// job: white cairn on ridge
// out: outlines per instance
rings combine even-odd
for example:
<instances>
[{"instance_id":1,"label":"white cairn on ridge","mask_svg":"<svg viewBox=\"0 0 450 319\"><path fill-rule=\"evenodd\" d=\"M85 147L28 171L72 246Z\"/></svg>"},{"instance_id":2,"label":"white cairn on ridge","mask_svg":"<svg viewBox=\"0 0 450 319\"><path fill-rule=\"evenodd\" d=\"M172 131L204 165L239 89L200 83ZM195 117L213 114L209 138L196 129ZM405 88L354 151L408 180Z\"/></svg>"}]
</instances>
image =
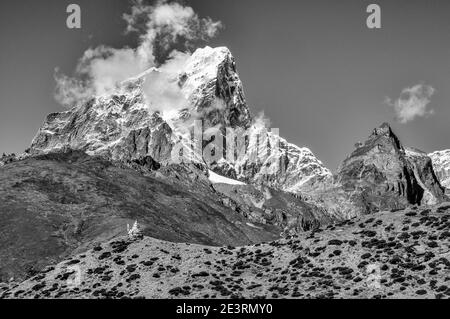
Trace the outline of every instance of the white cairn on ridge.
<instances>
[{"instance_id":1,"label":"white cairn on ridge","mask_svg":"<svg viewBox=\"0 0 450 319\"><path fill-rule=\"evenodd\" d=\"M138 227L138 223L136 220L131 228L129 224L127 224L127 231L129 239L132 240L138 238L141 234L141 233Z\"/></svg>"}]
</instances>

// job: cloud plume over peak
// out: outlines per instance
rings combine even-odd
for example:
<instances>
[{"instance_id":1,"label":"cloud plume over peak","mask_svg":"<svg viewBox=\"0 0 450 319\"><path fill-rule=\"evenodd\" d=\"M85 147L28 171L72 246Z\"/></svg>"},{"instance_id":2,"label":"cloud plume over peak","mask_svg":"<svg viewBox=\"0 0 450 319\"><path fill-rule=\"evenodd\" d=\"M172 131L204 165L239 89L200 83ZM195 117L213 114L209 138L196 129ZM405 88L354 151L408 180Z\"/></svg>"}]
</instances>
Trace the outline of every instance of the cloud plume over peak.
<instances>
[{"instance_id":1,"label":"cloud plume over peak","mask_svg":"<svg viewBox=\"0 0 450 319\"><path fill-rule=\"evenodd\" d=\"M136 32L140 34L140 45L138 49L139 54L148 62L156 65L165 61L165 60L176 47L180 47L185 50L191 48L195 43L200 40L206 41L215 36L223 24L219 21L213 21L209 18L200 18L191 7L184 6L176 2L159 1L153 6L146 5L143 0L134 0L131 12L123 15L124 20L127 22L127 33Z\"/></svg>"},{"instance_id":2,"label":"cloud plume over peak","mask_svg":"<svg viewBox=\"0 0 450 319\"><path fill-rule=\"evenodd\" d=\"M419 84L403 89L401 93L399 98L394 101L387 97L385 103L393 108L396 114L396 120L399 122L404 124L413 120L418 117L427 117L434 114L434 110L428 108L429 103L431 98L434 94L436 90L432 86L423 84Z\"/></svg>"},{"instance_id":3,"label":"cloud plume over peak","mask_svg":"<svg viewBox=\"0 0 450 319\"><path fill-rule=\"evenodd\" d=\"M69 107L83 102L94 95L104 95L113 91L121 82L144 72L152 67L157 67L166 72L172 72L175 65L181 64L190 57L189 51L194 49L196 44L214 37L222 26L221 22L199 17L191 7L165 0L161 0L152 5L148 5L144 0L134 0L129 13L124 14L123 19L127 22L126 33L138 33L140 42L136 48L125 47L121 48L115 48L104 46L87 49L79 61L74 76L70 77L55 71L56 87L55 99L63 105ZM171 97L176 96L180 92L169 92L171 86L161 86L161 83L151 86L156 80L160 81L173 75L155 77L153 74L146 82L145 92L152 96L156 95L158 88L166 87L163 96Z\"/></svg>"}]
</instances>

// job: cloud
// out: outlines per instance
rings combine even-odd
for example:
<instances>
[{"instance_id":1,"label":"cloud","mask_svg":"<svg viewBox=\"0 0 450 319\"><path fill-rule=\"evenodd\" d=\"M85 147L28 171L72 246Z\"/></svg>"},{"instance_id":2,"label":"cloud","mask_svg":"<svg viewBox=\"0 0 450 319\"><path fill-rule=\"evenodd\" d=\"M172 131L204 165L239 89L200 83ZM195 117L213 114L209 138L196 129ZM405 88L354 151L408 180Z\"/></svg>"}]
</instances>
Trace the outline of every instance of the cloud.
<instances>
[{"instance_id":1,"label":"cloud","mask_svg":"<svg viewBox=\"0 0 450 319\"><path fill-rule=\"evenodd\" d=\"M123 81L138 75L153 67L158 67L161 72L157 74L151 72L146 80L145 92L149 100L157 98L153 104L153 108L157 104L161 107L167 107L170 101L179 104L179 88L175 85L174 78L175 70L186 61L197 44L202 41L206 41L215 36L222 26L221 22L199 17L191 7L164 0L157 1L154 5L148 5L142 0L134 0L129 13L124 14L123 18L127 24L125 33L137 33L139 37L139 45L135 48L126 47L116 48L105 46L87 49L79 61L74 75L72 78L55 71L56 87L55 99L63 105L70 107L84 102L92 96L105 95L111 93Z\"/></svg>"},{"instance_id":2,"label":"cloud","mask_svg":"<svg viewBox=\"0 0 450 319\"><path fill-rule=\"evenodd\" d=\"M127 79L141 73L146 69L148 65L145 61L141 59L136 51L130 48L115 49L103 46L101 46L94 49L88 49L80 60L77 69L77 73L88 75L88 77L91 82L92 88L97 95L103 95L117 88L117 85Z\"/></svg>"},{"instance_id":3,"label":"cloud","mask_svg":"<svg viewBox=\"0 0 450 319\"><path fill-rule=\"evenodd\" d=\"M184 66L190 55L179 51L174 51L170 56L166 62L155 71L148 74L143 86L143 90L147 100L148 106L151 111L157 111L164 112L165 117L170 118L177 114L179 110L187 106L188 102L183 93L179 84L179 70L184 68Z\"/></svg>"},{"instance_id":4,"label":"cloud","mask_svg":"<svg viewBox=\"0 0 450 319\"><path fill-rule=\"evenodd\" d=\"M270 128L271 124L271 120L265 115L264 111L260 111L254 119L253 121L253 125L258 129L266 129Z\"/></svg>"},{"instance_id":5,"label":"cloud","mask_svg":"<svg viewBox=\"0 0 450 319\"><path fill-rule=\"evenodd\" d=\"M150 61L157 63L163 62L174 48L180 45L185 48L192 48L196 41L201 40L206 41L215 36L223 25L220 21L213 21L209 18L200 18L191 7L185 6L175 2L169 3L166 1L158 1L155 6L146 6L143 0L135 0L131 12L122 16L127 23L127 32L135 32L140 33L140 40L141 44L138 50L142 56Z\"/></svg>"},{"instance_id":6,"label":"cloud","mask_svg":"<svg viewBox=\"0 0 450 319\"><path fill-rule=\"evenodd\" d=\"M92 97L95 93L85 82L81 80L76 78L72 78L62 74L57 67L55 70L54 76L56 83L56 85L54 97L57 102L64 106L71 106L75 105L80 101L85 101Z\"/></svg>"},{"instance_id":7,"label":"cloud","mask_svg":"<svg viewBox=\"0 0 450 319\"><path fill-rule=\"evenodd\" d=\"M387 97L385 103L390 106L393 107L396 114L396 120L403 124L413 120L417 117L427 117L434 114L434 110L428 108L429 103L431 98L435 92L435 90L432 86L423 84L419 84L414 86L403 89L400 96L397 100L393 101Z\"/></svg>"}]
</instances>

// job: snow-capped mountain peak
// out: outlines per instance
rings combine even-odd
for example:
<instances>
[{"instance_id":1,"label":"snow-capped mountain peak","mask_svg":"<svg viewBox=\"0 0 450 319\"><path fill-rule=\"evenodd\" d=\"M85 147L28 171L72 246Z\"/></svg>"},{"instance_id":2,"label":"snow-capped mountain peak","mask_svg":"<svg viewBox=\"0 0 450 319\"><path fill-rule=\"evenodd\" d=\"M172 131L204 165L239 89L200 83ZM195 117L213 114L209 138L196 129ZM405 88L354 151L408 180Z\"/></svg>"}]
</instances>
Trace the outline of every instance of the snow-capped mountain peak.
<instances>
[{"instance_id":1,"label":"snow-capped mountain peak","mask_svg":"<svg viewBox=\"0 0 450 319\"><path fill-rule=\"evenodd\" d=\"M225 135L227 129L239 129L249 140L246 151L233 160L224 159L210 163L203 160L202 155L195 153L187 159L204 164L224 176L252 183L263 184L291 192L297 192L316 187L331 177L331 173L313 154L310 150L291 144L259 123L251 115L245 97L242 83L237 72L235 59L227 48L223 47L216 48L207 47L197 50L183 62L183 68L163 79L176 84L182 93L185 104L170 116L154 109L160 101L159 96L147 93L146 81L158 81L165 72L163 65L160 69L153 68L135 77L123 82L113 94L95 97L85 104L65 112L50 114L33 141L30 150L31 155L69 149L82 150L91 155L100 155L114 160L131 161L148 157L163 165L174 163L173 152L181 142L183 152L192 144L189 139L194 120L200 120L202 130L217 128Z\"/></svg>"}]
</instances>

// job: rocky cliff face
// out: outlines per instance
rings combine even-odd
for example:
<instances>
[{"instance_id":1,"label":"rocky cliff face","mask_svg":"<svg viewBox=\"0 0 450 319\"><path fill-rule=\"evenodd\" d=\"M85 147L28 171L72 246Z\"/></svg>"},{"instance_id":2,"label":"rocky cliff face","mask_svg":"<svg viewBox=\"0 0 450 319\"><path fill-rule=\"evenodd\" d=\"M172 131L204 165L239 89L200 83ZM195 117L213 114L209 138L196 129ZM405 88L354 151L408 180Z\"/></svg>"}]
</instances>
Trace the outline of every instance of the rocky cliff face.
<instances>
[{"instance_id":1,"label":"rocky cliff face","mask_svg":"<svg viewBox=\"0 0 450 319\"><path fill-rule=\"evenodd\" d=\"M246 131L248 143L241 146L246 150L242 152L236 151L235 156L230 156L210 165L217 171L225 175L259 185L266 185L284 191L297 194L302 193L306 194L314 190L322 188L330 182L332 178L332 173L314 155L308 148L300 147L290 143L265 127L258 124L254 124ZM235 149L239 149L238 144Z\"/></svg>"},{"instance_id":2,"label":"rocky cliff face","mask_svg":"<svg viewBox=\"0 0 450 319\"><path fill-rule=\"evenodd\" d=\"M432 160L434 170L435 170L436 174L442 185L448 189L450 189L450 150L444 150L442 151L437 151L428 155Z\"/></svg>"},{"instance_id":3,"label":"rocky cliff face","mask_svg":"<svg viewBox=\"0 0 450 319\"><path fill-rule=\"evenodd\" d=\"M360 212L367 213L385 210L400 209L410 205L437 204L445 199L444 190L435 175L430 158L424 153L416 150L404 148L398 138L393 132L390 126L386 123L374 130L365 143L356 145L356 149L343 163L336 176L336 181L349 196L351 201Z\"/></svg>"},{"instance_id":4,"label":"rocky cliff face","mask_svg":"<svg viewBox=\"0 0 450 319\"><path fill-rule=\"evenodd\" d=\"M188 114L202 120L205 127L211 127L219 125L223 127L237 127L248 128L252 120L251 115L246 102L242 83L237 73L236 62L230 51L225 47L214 48L206 47L205 48L196 50L185 66L184 70L181 70L179 74L180 84L185 95L189 103L186 110ZM183 116L186 117L186 111Z\"/></svg>"},{"instance_id":5,"label":"rocky cliff face","mask_svg":"<svg viewBox=\"0 0 450 319\"><path fill-rule=\"evenodd\" d=\"M61 113L50 114L34 139L29 152L33 155L61 151L68 149L84 151L91 155L100 155L115 160L130 160L150 156L158 162L165 163L170 160L170 153L174 138L170 126L162 120L158 113L150 114L144 103L142 94L137 90L108 97L94 98L84 106Z\"/></svg>"},{"instance_id":6,"label":"rocky cliff face","mask_svg":"<svg viewBox=\"0 0 450 319\"><path fill-rule=\"evenodd\" d=\"M141 161L148 157L160 164L167 165L173 162L172 152L176 143L182 143L185 149L190 143L184 137L191 135L193 120L201 120L203 130L218 128L225 139L226 128L239 129L246 138L245 151L232 160L204 161L201 154L193 155L189 159L201 164L205 164L223 175L292 192L298 192L321 186L324 181L331 178L331 173L313 154L309 149L297 147L255 123L251 115L245 99L242 83L237 73L235 60L228 49L223 47L215 48L206 47L195 51L177 75L175 79L187 103L176 115L170 118L159 112L150 111L149 105L154 102L146 100L144 92L146 77L160 70L152 69L139 77L124 82L114 95L95 97L84 105L65 112L50 114L32 143L30 153L34 155L69 149L80 150L92 155L100 155L112 160L131 161ZM204 141L203 147L207 146L209 141ZM226 142L223 154L226 158Z\"/></svg>"},{"instance_id":7,"label":"rocky cliff face","mask_svg":"<svg viewBox=\"0 0 450 319\"><path fill-rule=\"evenodd\" d=\"M269 187L263 186L258 187L253 185L232 185L224 183L218 183L213 186L217 193L224 195L222 202L225 206L230 207L235 211L239 211L251 222L277 226L281 228L283 237L297 234L305 231L314 230L323 225L329 224L336 220L330 217L327 211L313 202L308 202L306 198L295 194L277 190Z\"/></svg>"}]
</instances>

